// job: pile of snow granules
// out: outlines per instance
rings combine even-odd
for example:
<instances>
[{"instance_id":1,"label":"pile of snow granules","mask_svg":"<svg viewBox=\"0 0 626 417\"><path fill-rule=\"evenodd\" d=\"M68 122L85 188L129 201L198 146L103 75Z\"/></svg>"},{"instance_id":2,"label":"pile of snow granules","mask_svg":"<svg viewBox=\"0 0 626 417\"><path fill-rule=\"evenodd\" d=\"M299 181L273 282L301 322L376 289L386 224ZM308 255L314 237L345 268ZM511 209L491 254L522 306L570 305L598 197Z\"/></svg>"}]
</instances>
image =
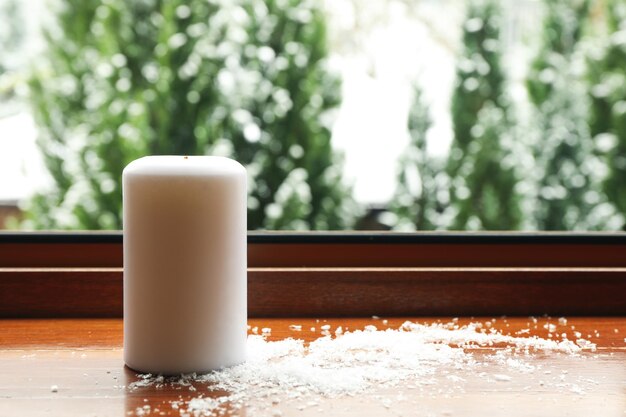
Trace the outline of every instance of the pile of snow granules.
<instances>
[{"instance_id":1,"label":"pile of snow granules","mask_svg":"<svg viewBox=\"0 0 626 417\"><path fill-rule=\"evenodd\" d=\"M432 392L440 395L464 389L463 384L478 377L486 383L509 384L516 374L536 372L547 376L549 371L538 369L536 362L529 359L549 352L574 357L584 350L595 351L595 345L584 339L568 340L563 333L555 338L521 337L526 331L517 332L518 336L505 335L481 323L460 324L455 322L424 325L406 322L396 329L379 330L371 325L362 330L344 331L340 328L332 330L328 324L321 327L323 336L307 344L302 340L290 338L276 341L266 341L271 329L263 329L262 335L249 335L248 340L248 358L244 364L204 375L185 375L174 378L139 374L139 380L128 385L127 389L135 393L143 388L182 386L194 391L198 385L204 388L187 399L172 400L170 406L184 416L225 415L234 413L244 407L255 415L280 416L283 405L300 410L311 408L322 411L321 407L325 400L365 394L373 397L392 388L399 393L392 401L401 401L405 391ZM382 406L390 408L392 399L380 396ZM574 392L581 387L573 384L567 388ZM498 347L499 349L480 349L486 347Z\"/></svg>"}]
</instances>

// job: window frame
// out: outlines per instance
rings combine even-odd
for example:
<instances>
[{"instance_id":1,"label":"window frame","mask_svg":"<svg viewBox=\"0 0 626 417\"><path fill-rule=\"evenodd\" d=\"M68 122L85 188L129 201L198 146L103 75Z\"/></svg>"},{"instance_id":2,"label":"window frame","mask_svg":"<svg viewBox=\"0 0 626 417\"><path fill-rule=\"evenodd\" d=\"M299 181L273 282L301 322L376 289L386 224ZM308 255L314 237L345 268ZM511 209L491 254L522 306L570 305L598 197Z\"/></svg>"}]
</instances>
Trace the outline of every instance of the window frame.
<instances>
[{"instance_id":1,"label":"window frame","mask_svg":"<svg viewBox=\"0 0 626 417\"><path fill-rule=\"evenodd\" d=\"M518 232L427 232L421 233L361 232L248 232L248 261L249 315L253 317L324 316L446 316L467 315L474 316L527 315L626 315L626 233ZM0 317L120 317L122 312L122 232L0 232Z\"/></svg>"}]
</instances>

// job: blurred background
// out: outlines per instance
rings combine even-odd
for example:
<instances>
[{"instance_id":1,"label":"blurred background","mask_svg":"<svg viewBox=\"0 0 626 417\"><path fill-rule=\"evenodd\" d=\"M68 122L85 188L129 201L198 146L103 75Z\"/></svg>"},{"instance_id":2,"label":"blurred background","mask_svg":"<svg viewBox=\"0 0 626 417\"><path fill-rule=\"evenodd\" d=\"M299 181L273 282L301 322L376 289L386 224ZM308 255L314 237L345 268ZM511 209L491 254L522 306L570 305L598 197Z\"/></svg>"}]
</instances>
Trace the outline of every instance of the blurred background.
<instances>
[{"instance_id":1,"label":"blurred background","mask_svg":"<svg viewBox=\"0 0 626 417\"><path fill-rule=\"evenodd\" d=\"M626 3L622 0L315 0L0 0L0 229L121 229L121 171L130 161L148 154L224 155L238 160L247 167L249 178L248 219L250 229L303 230L625 230L626 220Z\"/></svg>"}]
</instances>

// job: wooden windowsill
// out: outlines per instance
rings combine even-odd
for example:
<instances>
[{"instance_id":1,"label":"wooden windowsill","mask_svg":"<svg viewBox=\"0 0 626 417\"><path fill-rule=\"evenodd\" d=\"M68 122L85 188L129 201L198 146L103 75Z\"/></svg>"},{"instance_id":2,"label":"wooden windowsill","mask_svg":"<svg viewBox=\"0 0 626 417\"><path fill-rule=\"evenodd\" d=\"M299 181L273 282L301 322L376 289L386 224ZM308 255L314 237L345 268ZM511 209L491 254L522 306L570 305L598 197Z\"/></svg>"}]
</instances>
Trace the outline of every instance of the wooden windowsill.
<instances>
[{"instance_id":1,"label":"wooden windowsill","mask_svg":"<svg viewBox=\"0 0 626 417\"><path fill-rule=\"evenodd\" d=\"M557 353L542 354L527 359L535 367L534 371L519 374L510 382L495 382L487 378L477 378L476 382L445 395L436 391L453 383L443 374L435 376L435 386L421 390L412 390L402 386L381 392L378 396L359 396L324 400L316 406L300 410L292 404L281 403L282 416L311 416L318 415L367 416L390 415L380 399L388 398L394 402L395 415L432 415L549 416L560 415L583 416L622 416L626 397L626 317L577 317L568 319L567 325L560 325L556 319L539 318L537 324L528 318L497 318L492 325L504 333L514 334L521 329L529 329L531 333L525 335L549 336L544 324L551 323L557 325L556 334L565 333L573 339L573 327L598 346L597 352L584 353L576 359ZM197 397L201 393L209 395L201 384L194 387L195 391L148 387L132 391L122 387L138 379L135 373L122 365L122 321L118 319L5 319L0 323L0 415L57 416L134 416L141 407L150 406L151 415L181 416L179 410L172 408L170 401ZM381 329L398 327L407 318L390 318L387 322L366 318L339 318L329 319L283 318L267 319L259 318L248 321L252 327L273 329L269 341L292 337L310 341L320 336L319 329L322 323L354 330L372 324ZM411 321L430 323L449 319L410 318ZM289 324L302 324L302 332L289 330ZM237 411L233 415L247 416L245 409ZM395 402L400 392L408 399ZM471 319L461 317L459 324L467 323ZM58 385L58 392L51 392L51 385ZM453 375L455 371L453 363L448 370ZM493 374L500 372L494 364ZM482 350L494 351L500 347ZM584 387L582 391L572 387Z\"/></svg>"},{"instance_id":2,"label":"wooden windowsill","mask_svg":"<svg viewBox=\"0 0 626 417\"><path fill-rule=\"evenodd\" d=\"M597 345L597 350L575 357L557 353L542 353L525 359L534 371L518 374L510 381L499 382L491 377L501 371L496 364L487 364L486 377L471 374L458 390L454 363L433 377L434 385L418 390L401 386L372 395L322 400L318 406L301 409L290 402L281 403L282 415L303 417L323 415L358 416L400 415L409 416L520 416L623 416L626 397L626 234L539 234L507 233L481 234L326 234L250 233L248 237L248 310L251 328L272 328L269 341L292 337L310 341L320 336L321 324L353 330L372 324L380 328L397 328L406 320L430 323L460 315L459 325L470 321L470 316L519 316L494 320L494 327L506 334L528 329L524 336L548 337L547 323L559 324L556 319L540 318L537 323L523 316L536 315L568 316L567 326L558 325L556 333L573 339L575 330ZM122 363L122 237L120 233L0 233L0 416L61 416L182 415L170 401L212 394L201 383L191 389L148 387L132 391L124 388L138 377ZM478 359L505 347L499 346L471 351ZM256 416L254 410L231 410L231 415ZM390 317L387 323L370 318L373 314ZM303 325L300 332L289 330L289 324Z\"/></svg>"},{"instance_id":3,"label":"wooden windowsill","mask_svg":"<svg viewBox=\"0 0 626 417\"><path fill-rule=\"evenodd\" d=\"M350 317L378 315L394 316L503 315L554 315L601 316L626 315L626 303L622 300L626 290L626 233L534 233L504 232L482 233L389 233L319 232L297 233L275 232L248 232L248 312L251 317L314 317L321 316ZM0 232L0 318L122 317L122 235L120 231L71 233L61 232Z\"/></svg>"}]
</instances>

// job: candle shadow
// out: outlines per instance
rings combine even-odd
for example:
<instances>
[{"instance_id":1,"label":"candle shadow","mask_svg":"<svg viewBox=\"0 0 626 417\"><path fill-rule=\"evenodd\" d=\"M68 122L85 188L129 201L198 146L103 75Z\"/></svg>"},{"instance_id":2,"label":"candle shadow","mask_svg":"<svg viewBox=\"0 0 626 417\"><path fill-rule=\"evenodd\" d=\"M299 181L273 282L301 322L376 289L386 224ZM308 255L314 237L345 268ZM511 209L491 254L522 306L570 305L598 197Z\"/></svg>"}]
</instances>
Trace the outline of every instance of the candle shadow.
<instances>
[{"instance_id":1,"label":"candle shadow","mask_svg":"<svg viewBox=\"0 0 626 417\"><path fill-rule=\"evenodd\" d=\"M194 405L202 410L199 415L233 416L244 417L248 414L245 405L238 404L227 401L221 402L220 398L228 396L229 392L222 390L213 390L209 382L196 381L189 378L148 376L144 374L140 374L125 365L123 374L125 389L125 396L124 400L126 416L178 416L186 414L195 415L193 411L189 410L191 401L195 399ZM220 401L219 406L214 400Z\"/></svg>"}]
</instances>

